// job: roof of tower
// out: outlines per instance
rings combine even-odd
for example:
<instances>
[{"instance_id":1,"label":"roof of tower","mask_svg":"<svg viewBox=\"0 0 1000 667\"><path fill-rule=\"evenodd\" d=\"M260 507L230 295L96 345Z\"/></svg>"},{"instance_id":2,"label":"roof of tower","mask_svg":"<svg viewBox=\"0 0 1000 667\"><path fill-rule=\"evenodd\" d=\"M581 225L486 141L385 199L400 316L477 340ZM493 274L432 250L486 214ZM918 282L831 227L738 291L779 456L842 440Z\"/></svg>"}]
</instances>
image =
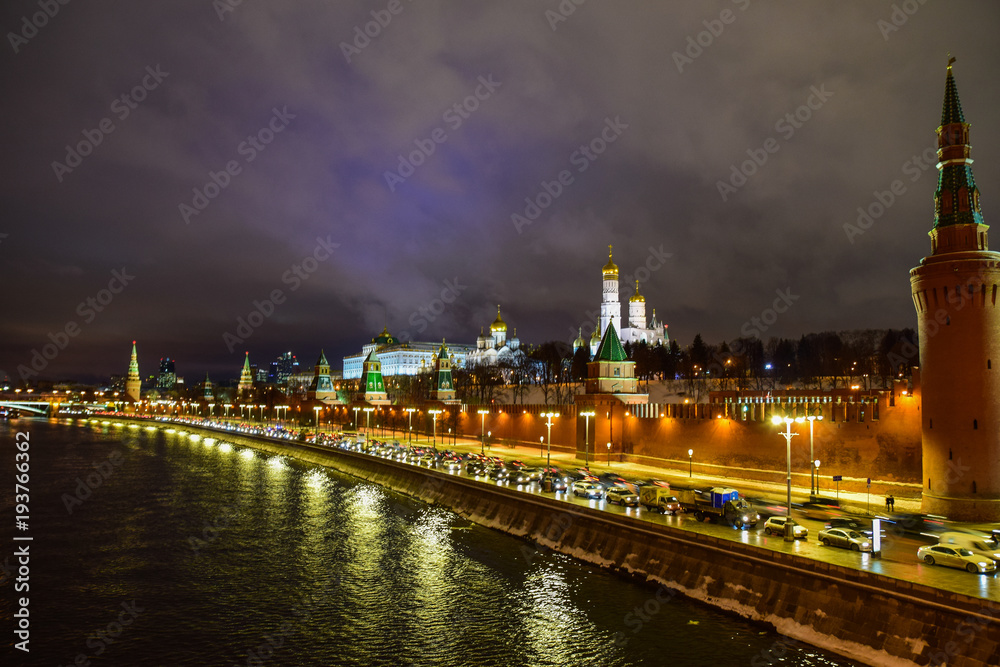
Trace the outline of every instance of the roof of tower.
<instances>
[{"instance_id":1,"label":"roof of tower","mask_svg":"<svg viewBox=\"0 0 1000 667\"><path fill-rule=\"evenodd\" d=\"M441 346L437 355L440 360L448 360L448 353L444 338L443 337Z\"/></svg>"},{"instance_id":2,"label":"roof of tower","mask_svg":"<svg viewBox=\"0 0 1000 667\"><path fill-rule=\"evenodd\" d=\"M618 268L612 259L612 246L609 244L609 257L608 262L602 269L602 273L605 278L618 278Z\"/></svg>"},{"instance_id":3,"label":"roof of tower","mask_svg":"<svg viewBox=\"0 0 1000 667\"><path fill-rule=\"evenodd\" d=\"M582 334L582 326L578 330L578 337L574 340L573 344L574 348L582 347L585 343Z\"/></svg>"},{"instance_id":4,"label":"roof of tower","mask_svg":"<svg viewBox=\"0 0 1000 667\"><path fill-rule=\"evenodd\" d=\"M645 303L645 298L640 294L639 289L639 282L637 279L635 282L635 294L628 300L631 302L638 302Z\"/></svg>"},{"instance_id":5,"label":"roof of tower","mask_svg":"<svg viewBox=\"0 0 1000 667\"><path fill-rule=\"evenodd\" d=\"M601 361L620 362L627 361L627 356L617 334L613 323L609 323L608 327L605 333L600 346L595 356L595 360Z\"/></svg>"},{"instance_id":6,"label":"roof of tower","mask_svg":"<svg viewBox=\"0 0 1000 667\"><path fill-rule=\"evenodd\" d=\"M244 370L248 370L250 369L249 358L249 353L247 350L245 353Z\"/></svg>"},{"instance_id":7,"label":"roof of tower","mask_svg":"<svg viewBox=\"0 0 1000 667\"><path fill-rule=\"evenodd\" d=\"M506 332L507 326L500 314L500 306L498 303L497 310L497 316L491 326L491 332Z\"/></svg>"},{"instance_id":8,"label":"roof of tower","mask_svg":"<svg viewBox=\"0 0 1000 667\"><path fill-rule=\"evenodd\" d=\"M379 345L390 345L397 344L399 341L395 338L388 332L387 327L384 327L382 331L379 336L374 339L373 338L373 342Z\"/></svg>"},{"instance_id":9,"label":"roof of tower","mask_svg":"<svg viewBox=\"0 0 1000 667\"><path fill-rule=\"evenodd\" d=\"M965 123L965 120L952 70L952 64L956 61L952 56L949 60L947 68L946 87L943 105L941 121L942 126L954 123Z\"/></svg>"},{"instance_id":10,"label":"roof of tower","mask_svg":"<svg viewBox=\"0 0 1000 667\"><path fill-rule=\"evenodd\" d=\"M321 351L320 356L316 364L318 366L330 366L325 356L325 352L322 348Z\"/></svg>"}]
</instances>

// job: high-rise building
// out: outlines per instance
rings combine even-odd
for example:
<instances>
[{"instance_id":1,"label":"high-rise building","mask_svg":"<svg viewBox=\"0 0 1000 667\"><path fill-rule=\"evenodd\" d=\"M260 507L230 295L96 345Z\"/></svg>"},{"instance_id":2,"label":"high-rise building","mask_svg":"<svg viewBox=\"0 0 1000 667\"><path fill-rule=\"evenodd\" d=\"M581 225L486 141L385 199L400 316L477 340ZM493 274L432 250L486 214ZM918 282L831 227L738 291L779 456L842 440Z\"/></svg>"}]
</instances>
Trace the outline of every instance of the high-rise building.
<instances>
[{"instance_id":1,"label":"high-rise building","mask_svg":"<svg viewBox=\"0 0 1000 667\"><path fill-rule=\"evenodd\" d=\"M981 214L979 192L973 176L968 124L963 114L952 69L953 58L948 64L942 118L937 130L939 179L934 197L934 222L930 234L931 251L910 274L912 298L917 311L922 401L923 511L960 520L994 522L1000 520L1000 312L997 301L1000 278L1000 253L988 250L987 227Z\"/></svg>"},{"instance_id":2,"label":"high-rise building","mask_svg":"<svg viewBox=\"0 0 1000 667\"><path fill-rule=\"evenodd\" d=\"M299 365L296 357L289 351L278 356L276 360L271 363L267 381L282 386L287 384L289 377L299 372Z\"/></svg>"},{"instance_id":3,"label":"high-rise building","mask_svg":"<svg viewBox=\"0 0 1000 667\"><path fill-rule=\"evenodd\" d=\"M160 358L159 373L156 382L156 388L159 390L168 390L173 389L177 381L177 377L175 371L175 361L168 358Z\"/></svg>"},{"instance_id":4,"label":"high-rise building","mask_svg":"<svg viewBox=\"0 0 1000 667\"><path fill-rule=\"evenodd\" d=\"M138 368L137 357L136 341L133 339L133 348L131 354L130 362L126 382L126 396L134 402L139 402L141 393L141 381Z\"/></svg>"}]
</instances>

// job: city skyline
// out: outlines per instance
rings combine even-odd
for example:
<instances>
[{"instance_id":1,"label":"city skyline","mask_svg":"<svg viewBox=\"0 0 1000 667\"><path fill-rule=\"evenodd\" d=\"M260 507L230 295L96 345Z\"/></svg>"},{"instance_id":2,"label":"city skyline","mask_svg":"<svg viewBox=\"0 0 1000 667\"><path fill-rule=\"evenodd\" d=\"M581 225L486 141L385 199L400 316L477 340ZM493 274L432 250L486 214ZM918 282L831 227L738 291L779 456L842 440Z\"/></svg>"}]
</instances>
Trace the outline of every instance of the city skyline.
<instances>
[{"instance_id":1,"label":"city skyline","mask_svg":"<svg viewBox=\"0 0 1000 667\"><path fill-rule=\"evenodd\" d=\"M955 76L970 123L987 225L1000 169L1000 97L990 78L1000 59L988 40L1000 10L987 2L938 5L861 4L778 9L741 1L676 8L612 8L586 3L563 17L558 4L514 3L478 10L403 2L390 10L359 3L333 8L178 5L167 11L128 6L110 15L70 4L33 31L21 19L38 9L31 3L4 8L10 50L2 72L8 88L4 198L9 217L0 231L0 273L6 285L0 368L12 378L45 344L67 341L38 375L52 379L123 372L127 341L139 340L140 359L178 358L188 378L237 376L245 349L261 360L292 349L308 363L321 348L334 360L352 353L384 327L403 339L471 343L502 303L506 319L525 341L572 340L600 299L600 268L612 243L626 301L630 279L646 266L642 292L682 346L699 333L708 341L732 340L784 293L788 307L759 337L791 337L828 330L915 327L906 274L928 252L937 172L930 159L948 52L957 57ZM226 340L255 309L263 320L236 344Z\"/></svg>"}]
</instances>

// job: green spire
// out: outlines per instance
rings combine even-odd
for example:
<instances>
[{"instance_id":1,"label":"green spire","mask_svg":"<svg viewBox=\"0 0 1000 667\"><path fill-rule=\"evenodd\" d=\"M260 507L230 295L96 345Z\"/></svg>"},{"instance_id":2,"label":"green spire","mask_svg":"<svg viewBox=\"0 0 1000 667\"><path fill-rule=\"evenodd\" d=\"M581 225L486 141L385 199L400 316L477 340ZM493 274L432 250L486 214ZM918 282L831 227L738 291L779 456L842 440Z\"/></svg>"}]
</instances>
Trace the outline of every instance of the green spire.
<instances>
[{"instance_id":1,"label":"green spire","mask_svg":"<svg viewBox=\"0 0 1000 667\"><path fill-rule=\"evenodd\" d=\"M321 353L316 365L321 366L328 367L329 364L325 356L325 351L321 348Z\"/></svg>"},{"instance_id":2,"label":"green spire","mask_svg":"<svg viewBox=\"0 0 1000 667\"><path fill-rule=\"evenodd\" d=\"M250 371L249 356L248 350L245 354L245 360L243 368L243 370L248 372Z\"/></svg>"},{"instance_id":3,"label":"green spire","mask_svg":"<svg viewBox=\"0 0 1000 667\"><path fill-rule=\"evenodd\" d=\"M955 58L950 58L947 69L946 88L943 106L941 121L942 126L954 123L965 123L964 116L952 71L952 65L955 61Z\"/></svg>"},{"instance_id":4,"label":"green spire","mask_svg":"<svg viewBox=\"0 0 1000 667\"><path fill-rule=\"evenodd\" d=\"M972 170L971 147L969 141L969 124L965 122L952 69L953 57L948 64L941 125L937 130L938 139L939 179L935 195L935 213L934 228L956 225L984 224L979 201L979 193Z\"/></svg>"},{"instance_id":5,"label":"green spire","mask_svg":"<svg viewBox=\"0 0 1000 667\"><path fill-rule=\"evenodd\" d=\"M627 361L627 356L614 327L613 323L609 323L601 343L595 356L595 361L601 361L620 362Z\"/></svg>"}]
</instances>

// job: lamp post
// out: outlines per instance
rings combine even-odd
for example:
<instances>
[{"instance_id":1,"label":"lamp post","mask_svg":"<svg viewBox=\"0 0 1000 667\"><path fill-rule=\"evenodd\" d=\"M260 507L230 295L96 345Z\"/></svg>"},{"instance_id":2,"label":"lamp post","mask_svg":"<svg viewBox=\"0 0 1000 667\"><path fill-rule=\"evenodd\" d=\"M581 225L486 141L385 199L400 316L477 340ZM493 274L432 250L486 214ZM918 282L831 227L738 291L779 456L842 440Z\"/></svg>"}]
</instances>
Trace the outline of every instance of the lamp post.
<instances>
[{"instance_id":1,"label":"lamp post","mask_svg":"<svg viewBox=\"0 0 1000 667\"><path fill-rule=\"evenodd\" d=\"M814 463L815 482L816 490L816 494L819 495L819 481L820 477L819 476L820 460L816 459L813 463Z\"/></svg>"},{"instance_id":2,"label":"lamp post","mask_svg":"<svg viewBox=\"0 0 1000 667\"><path fill-rule=\"evenodd\" d=\"M786 429L784 433L779 433L786 441L786 459L787 463L786 482L787 489L786 502L786 512L785 541L794 541L794 535L791 524L791 474L790 451L791 438L799 434L791 432L791 422L801 423L806 420L802 416L797 418L773 416L772 421L776 426L785 423Z\"/></svg>"},{"instance_id":3,"label":"lamp post","mask_svg":"<svg viewBox=\"0 0 1000 667\"><path fill-rule=\"evenodd\" d=\"M358 413L360 409L359 407L353 407L354 415L354 431L357 432L358 428Z\"/></svg>"},{"instance_id":4,"label":"lamp post","mask_svg":"<svg viewBox=\"0 0 1000 667\"><path fill-rule=\"evenodd\" d=\"M409 421L408 427L409 429L409 441L413 442L412 441L412 415L415 410L414 408L406 408L404 411L408 413Z\"/></svg>"},{"instance_id":5,"label":"lamp post","mask_svg":"<svg viewBox=\"0 0 1000 667\"><path fill-rule=\"evenodd\" d=\"M230 408L233 407L233 404L227 404L229 403L225 404L224 403L225 412L225 416L228 421L228 413Z\"/></svg>"},{"instance_id":6,"label":"lamp post","mask_svg":"<svg viewBox=\"0 0 1000 667\"><path fill-rule=\"evenodd\" d=\"M689 449L688 451L689 457L689 478L691 478L693 473L693 449Z\"/></svg>"},{"instance_id":7,"label":"lamp post","mask_svg":"<svg viewBox=\"0 0 1000 667\"><path fill-rule=\"evenodd\" d=\"M322 409L318 406L317 406L313 408L313 409L315 413L315 425L318 431L318 419L319 411Z\"/></svg>"},{"instance_id":8,"label":"lamp post","mask_svg":"<svg viewBox=\"0 0 1000 667\"><path fill-rule=\"evenodd\" d=\"M589 470L589 418L596 416L596 412L592 410L579 413L585 417L585 468Z\"/></svg>"},{"instance_id":9,"label":"lamp post","mask_svg":"<svg viewBox=\"0 0 1000 667\"><path fill-rule=\"evenodd\" d=\"M610 465L610 454L612 442L608 442L607 444L608 462L609 467Z\"/></svg>"},{"instance_id":10,"label":"lamp post","mask_svg":"<svg viewBox=\"0 0 1000 667\"><path fill-rule=\"evenodd\" d=\"M489 414L489 410L480 409L476 412L481 416L481 455L484 455L485 451L485 416Z\"/></svg>"},{"instance_id":11,"label":"lamp post","mask_svg":"<svg viewBox=\"0 0 1000 667\"><path fill-rule=\"evenodd\" d=\"M813 438L813 429L814 421L823 419L823 417L811 415L805 418L809 421L810 451L810 461L814 461ZM812 500L814 494L818 494L818 480L816 468L818 468L818 464L811 469L810 490L810 499Z\"/></svg>"},{"instance_id":12,"label":"lamp post","mask_svg":"<svg viewBox=\"0 0 1000 667\"><path fill-rule=\"evenodd\" d=\"M443 412L443 411L439 409L437 410L429 410L428 412L432 415L433 427L433 443L436 447L436 422L437 416Z\"/></svg>"},{"instance_id":13,"label":"lamp post","mask_svg":"<svg viewBox=\"0 0 1000 667\"><path fill-rule=\"evenodd\" d=\"M365 434L367 439L370 429L370 420L371 412L375 409L372 407L367 407L362 410L366 413L366 429Z\"/></svg>"},{"instance_id":14,"label":"lamp post","mask_svg":"<svg viewBox=\"0 0 1000 667\"><path fill-rule=\"evenodd\" d=\"M560 414L556 412L548 412L541 415L547 418L547 442L548 446L547 461L547 467L551 467L551 435L552 419L560 417Z\"/></svg>"}]
</instances>

